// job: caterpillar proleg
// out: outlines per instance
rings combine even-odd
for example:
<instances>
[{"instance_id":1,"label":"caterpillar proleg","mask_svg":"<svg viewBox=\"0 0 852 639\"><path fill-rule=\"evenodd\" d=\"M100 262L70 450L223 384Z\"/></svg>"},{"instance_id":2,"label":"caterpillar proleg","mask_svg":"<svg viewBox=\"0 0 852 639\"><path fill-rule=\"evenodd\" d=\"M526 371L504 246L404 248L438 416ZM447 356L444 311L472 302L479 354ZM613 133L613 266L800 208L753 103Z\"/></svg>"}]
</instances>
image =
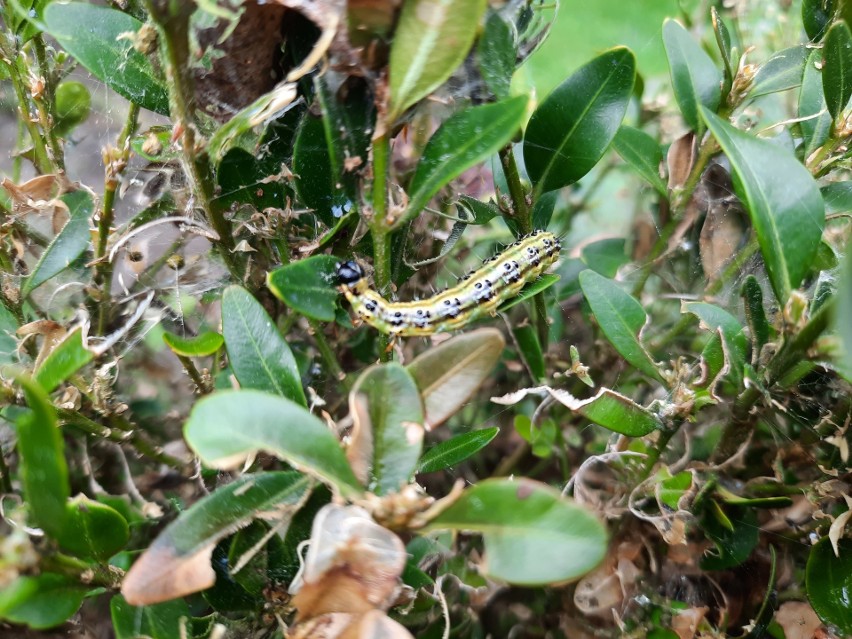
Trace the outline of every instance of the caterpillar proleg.
<instances>
[{"instance_id":1,"label":"caterpillar proleg","mask_svg":"<svg viewBox=\"0 0 852 639\"><path fill-rule=\"evenodd\" d=\"M424 336L439 332L459 329L473 320L494 311L505 301L517 295L526 284L535 280L558 260L561 245L559 239L549 232L536 231L511 245L501 253L486 260L482 266L467 276L458 284L428 299L409 302L389 302L376 291L370 288L363 270L355 261L348 261L337 265L338 286L358 317L381 332L399 336Z\"/></svg>"}]
</instances>

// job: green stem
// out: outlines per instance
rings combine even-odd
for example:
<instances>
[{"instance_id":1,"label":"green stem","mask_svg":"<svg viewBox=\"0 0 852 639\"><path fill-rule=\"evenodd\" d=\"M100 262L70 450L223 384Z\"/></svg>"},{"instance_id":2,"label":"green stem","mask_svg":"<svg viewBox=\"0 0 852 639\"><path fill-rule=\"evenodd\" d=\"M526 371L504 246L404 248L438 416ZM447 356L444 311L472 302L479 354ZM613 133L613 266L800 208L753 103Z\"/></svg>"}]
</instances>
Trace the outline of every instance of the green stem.
<instances>
[{"instance_id":1,"label":"green stem","mask_svg":"<svg viewBox=\"0 0 852 639\"><path fill-rule=\"evenodd\" d=\"M7 70L18 102L19 116L31 138L33 146L33 162L39 174L48 174L54 172L47 150L38 127L32 119L30 112L30 102L28 90L22 79L20 66L20 62L14 62L10 63L0 62ZM17 55L19 61L21 56Z\"/></svg>"},{"instance_id":2,"label":"green stem","mask_svg":"<svg viewBox=\"0 0 852 639\"><path fill-rule=\"evenodd\" d=\"M217 244L222 258L232 277L237 280L242 280L233 250L235 246L231 226L214 197L215 192L209 158L205 152L196 148L195 109L193 80L191 74L191 56L188 37L190 17L195 8L195 3L170 2L166 0L146 0L145 4L152 19L158 28L170 92L170 105L175 127L182 131L181 148L192 190L218 237Z\"/></svg>"},{"instance_id":3,"label":"green stem","mask_svg":"<svg viewBox=\"0 0 852 639\"><path fill-rule=\"evenodd\" d=\"M373 242L374 274L376 289L385 296L391 289L391 234L387 218L387 186L390 150L388 137L386 133L373 139L373 150L372 219L370 224L371 234ZM383 361L389 361L392 356L389 337L382 333L379 337L379 358Z\"/></svg>"},{"instance_id":4,"label":"green stem","mask_svg":"<svg viewBox=\"0 0 852 639\"><path fill-rule=\"evenodd\" d=\"M98 235L95 254L95 281L100 287L100 297L98 301L98 312L97 335L104 335L109 314L113 268L112 262L107 259L107 249L112 225L114 221L114 208L116 193L120 184L120 178L127 164L130 154L130 139L137 127L140 107L131 102L124 126L118 137L115 149L109 149L105 154L106 160L104 193L98 223Z\"/></svg>"},{"instance_id":5,"label":"green stem","mask_svg":"<svg viewBox=\"0 0 852 639\"><path fill-rule=\"evenodd\" d=\"M643 480L649 477L660 458L663 452L667 447L671 439L678 431L680 424L679 425L662 430L656 444L648 454L646 460L642 476Z\"/></svg>"},{"instance_id":6,"label":"green stem","mask_svg":"<svg viewBox=\"0 0 852 639\"><path fill-rule=\"evenodd\" d=\"M342 384L346 392L350 391L351 385L350 380L339 364L335 355L328 342L321 325L315 320L309 319L318 350L328 370L338 382Z\"/></svg>"},{"instance_id":7,"label":"green stem","mask_svg":"<svg viewBox=\"0 0 852 639\"><path fill-rule=\"evenodd\" d=\"M807 351L823 332L828 328L835 309L835 298L827 301L798 333L786 342L769 362L766 368L764 388L768 390L807 354ZM744 390L734 403L731 420L727 423L713 459L717 462L727 459L734 455L741 445L747 438L753 427L756 417L752 411L763 395L762 390L756 383Z\"/></svg>"},{"instance_id":8,"label":"green stem","mask_svg":"<svg viewBox=\"0 0 852 639\"><path fill-rule=\"evenodd\" d=\"M185 370L195 385L199 395L202 395L210 393L212 389L206 384L197 368L190 358L182 355L176 354L176 355L182 364Z\"/></svg>"},{"instance_id":9,"label":"green stem","mask_svg":"<svg viewBox=\"0 0 852 639\"><path fill-rule=\"evenodd\" d=\"M119 590L124 577L124 572L120 569L111 565L90 563L59 553L41 556L40 565L43 570L53 573L58 573L79 581L89 586L96 587L103 587L113 590Z\"/></svg>"},{"instance_id":10,"label":"green stem","mask_svg":"<svg viewBox=\"0 0 852 639\"><path fill-rule=\"evenodd\" d=\"M34 99L39 115L41 126L45 136L53 165L61 172L65 173L64 151L54 131L54 126L57 120L55 97L55 74L51 72L46 51L44 40L42 34L37 34L32 38L33 47L41 78L44 83L42 95Z\"/></svg>"}]
</instances>

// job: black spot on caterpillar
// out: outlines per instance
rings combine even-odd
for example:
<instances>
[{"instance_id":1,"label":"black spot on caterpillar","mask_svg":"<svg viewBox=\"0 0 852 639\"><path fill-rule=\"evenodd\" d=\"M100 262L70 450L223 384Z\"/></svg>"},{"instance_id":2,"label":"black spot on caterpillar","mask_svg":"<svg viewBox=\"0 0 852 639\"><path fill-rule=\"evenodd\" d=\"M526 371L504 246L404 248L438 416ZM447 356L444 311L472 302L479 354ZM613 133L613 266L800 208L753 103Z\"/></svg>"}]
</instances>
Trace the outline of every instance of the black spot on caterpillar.
<instances>
[{"instance_id":1,"label":"black spot on caterpillar","mask_svg":"<svg viewBox=\"0 0 852 639\"><path fill-rule=\"evenodd\" d=\"M477 318L494 311L504 302L517 295L526 284L533 281L557 261L561 247L560 241L552 233L537 231L513 244L501 253L485 261L481 267L467 276L458 284L428 299L411 302L390 302L370 288L363 270L355 261L348 261L337 265L338 286L350 303L356 315L383 333L404 336L424 336L438 332L456 330Z\"/></svg>"}]
</instances>

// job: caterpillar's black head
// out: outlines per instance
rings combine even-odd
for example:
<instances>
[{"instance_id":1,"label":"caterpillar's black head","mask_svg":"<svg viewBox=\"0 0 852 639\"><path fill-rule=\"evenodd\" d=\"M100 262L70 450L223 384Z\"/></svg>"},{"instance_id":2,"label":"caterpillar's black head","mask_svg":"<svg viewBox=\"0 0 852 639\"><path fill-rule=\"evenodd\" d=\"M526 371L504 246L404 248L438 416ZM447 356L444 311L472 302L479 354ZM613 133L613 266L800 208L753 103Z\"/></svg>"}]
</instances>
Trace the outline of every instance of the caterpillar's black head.
<instances>
[{"instance_id":1,"label":"caterpillar's black head","mask_svg":"<svg viewBox=\"0 0 852 639\"><path fill-rule=\"evenodd\" d=\"M361 267L354 261L345 261L347 262L342 262L337 265L337 271L338 281L340 285L352 286L364 277L364 273Z\"/></svg>"}]
</instances>

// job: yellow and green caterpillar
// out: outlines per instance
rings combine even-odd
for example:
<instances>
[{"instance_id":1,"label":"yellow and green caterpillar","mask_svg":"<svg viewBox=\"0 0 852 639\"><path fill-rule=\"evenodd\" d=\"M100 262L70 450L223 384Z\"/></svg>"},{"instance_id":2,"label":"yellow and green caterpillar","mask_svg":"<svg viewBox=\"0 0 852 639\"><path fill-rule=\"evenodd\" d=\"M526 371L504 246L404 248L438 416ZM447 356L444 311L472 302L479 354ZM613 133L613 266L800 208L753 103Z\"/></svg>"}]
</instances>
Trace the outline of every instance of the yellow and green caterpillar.
<instances>
[{"instance_id":1,"label":"yellow and green caterpillar","mask_svg":"<svg viewBox=\"0 0 852 639\"><path fill-rule=\"evenodd\" d=\"M511 245L503 252L490 258L478 269L467 276L458 284L428 299L409 302L389 302L376 291L370 288L362 268L354 261L341 262L337 267L338 285L357 316L383 333L399 336L424 336L458 329L479 317L493 312L504 302L516 296L526 284L535 280L558 260L561 247L560 239L548 232L536 231Z\"/></svg>"}]
</instances>

